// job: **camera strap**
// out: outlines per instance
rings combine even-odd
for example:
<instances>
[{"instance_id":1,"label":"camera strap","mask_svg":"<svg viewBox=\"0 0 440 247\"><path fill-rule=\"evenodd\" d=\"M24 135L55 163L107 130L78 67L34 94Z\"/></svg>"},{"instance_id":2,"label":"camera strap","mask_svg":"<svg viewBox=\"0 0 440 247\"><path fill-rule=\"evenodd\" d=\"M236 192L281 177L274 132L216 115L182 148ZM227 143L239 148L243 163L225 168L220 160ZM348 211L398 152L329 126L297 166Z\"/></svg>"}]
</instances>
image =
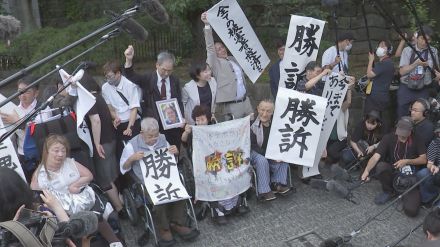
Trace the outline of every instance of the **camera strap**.
<instances>
[{"instance_id":1,"label":"camera strap","mask_svg":"<svg viewBox=\"0 0 440 247\"><path fill-rule=\"evenodd\" d=\"M57 228L56 218L46 218L45 223L39 235L40 240L24 225L17 221L8 221L0 223L0 227L4 228L13 234L20 242L24 247L52 247L51 242Z\"/></svg>"},{"instance_id":2,"label":"camera strap","mask_svg":"<svg viewBox=\"0 0 440 247\"><path fill-rule=\"evenodd\" d=\"M33 247L31 246L39 247L43 247L42 243L38 240L36 236L25 226L21 223L17 221L5 221L7 222L2 222L0 223L0 227L2 227L6 229L14 235L20 242L24 247Z\"/></svg>"}]
</instances>

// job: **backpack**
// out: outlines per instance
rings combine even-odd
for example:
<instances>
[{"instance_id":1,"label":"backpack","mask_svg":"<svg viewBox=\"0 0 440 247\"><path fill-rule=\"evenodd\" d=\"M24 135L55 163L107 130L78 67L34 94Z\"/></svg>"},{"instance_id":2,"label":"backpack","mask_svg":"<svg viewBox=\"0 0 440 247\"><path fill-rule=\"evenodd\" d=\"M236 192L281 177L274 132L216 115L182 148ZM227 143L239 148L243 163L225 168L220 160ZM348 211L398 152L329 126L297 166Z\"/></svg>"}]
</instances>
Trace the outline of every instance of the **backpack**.
<instances>
[{"instance_id":1,"label":"backpack","mask_svg":"<svg viewBox=\"0 0 440 247\"><path fill-rule=\"evenodd\" d=\"M409 89L418 90L420 90L424 88L424 86L431 84L432 81L432 77L431 72L426 68L428 67L417 66L416 68L411 71L405 79L405 81ZM426 61L428 61L428 49L425 50L420 52L420 56ZM414 63L418 58L413 50L410 59L410 64Z\"/></svg>"}]
</instances>

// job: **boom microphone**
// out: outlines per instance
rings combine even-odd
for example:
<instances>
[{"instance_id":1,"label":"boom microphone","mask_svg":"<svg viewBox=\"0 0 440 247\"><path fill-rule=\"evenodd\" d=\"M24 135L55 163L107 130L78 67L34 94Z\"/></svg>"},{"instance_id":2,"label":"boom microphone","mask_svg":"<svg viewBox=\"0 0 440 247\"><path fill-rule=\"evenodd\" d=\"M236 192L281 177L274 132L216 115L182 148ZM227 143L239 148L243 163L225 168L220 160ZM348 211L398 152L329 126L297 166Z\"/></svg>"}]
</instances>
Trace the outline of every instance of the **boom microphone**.
<instances>
[{"instance_id":1,"label":"boom microphone","mask_svg":"<svg viewBox=\"0 0 440 247\"><path fill-rule=\"evenodd\" d=\"M342 168L337 164L333 164L331 167L331 175L333 179L341 181L351 181L352 179L348 172L344 169Z\"/></svg>"},{"instance_id":2,"label":"boom microphone","mask_svg":"<svg viewBox=\"0 0 440 247\"><path fill-rule=\"evenodd\" d=\"M328 182L326 180L320 179L311 178L310 182L310 186L315 189L323 190L327 190L327 184Z\"/></svg>"},{"instance_id":3,"label":"boom microphone","mask_svg":"<svg viewBox=\"0 0 440 247\"><path fill-rule=\"evenodd\" d=\"M338 197L345 199L349 199L350 195L350 191L344 186L337 181L333 180L329 180L331 181L328 181L326 187L328 191L332 194L336 195Z\"/></svg>"},{"instance_id":4,"label":"boom microphone","mask_svg":"<svg viewBox=\"0 0 440 247\"><path fill-rule=\"evenodd\" d=\"M97 63L96 63L92 61L83 61L79 64L81 64L83 69L94 68L96 68L97 67Z\"/></svg>"},{"instance_id":5,"label":"boom microphone","mask_svg":"<svg viewBox=\"0 0 440 247\"><path fill-rule=\"evenodd\" d=\"M321 0L321 4L324 6L328 6L330 7L335 6L339 4L339 0Z\"/></svg>"},{"instance_id":6,"label":"boom microphone","mask_svg":"<svg viewBox=\"0 0 440 247\"><path fill-rule=\"evenodd\" d=\"M80 211L80 212L73 214L68 222L63 222L59 223L59 227L55 234L58 236L80 238L92 234L97 231L98 227L98 218L96 214L90 211Z\"/></svg>"},{"instance_id":7,"label":"boom microphone","mask_svg":"<svg viewBox=\"0 0 440 247\"><path fill-rule=\"evenodd\" d=\"M147 40L148 34L147 30L138 22L131 18L127 19L121 23L120 27L123 31L127 33L134 39L138 41L143 42ZM115 19L119 18L118 14L110 10L106 10L105 13L107 13L113 17Z\"/></svg>"},{"instance_id":8,"label":"boom microphone","mask_svg":"<svg viewBox=\"0 0 440 247\"><path fill-rule=\"evenodd\" d=\"M162 4L157 0L141 0L143 1L138 1L138 5L139 5L141 11L145 12L149 15L150 15L152 19L156 22L160 24L164 24L168 22L169 20L169 16L166 10Z\"/></svg>"}]
</instances>

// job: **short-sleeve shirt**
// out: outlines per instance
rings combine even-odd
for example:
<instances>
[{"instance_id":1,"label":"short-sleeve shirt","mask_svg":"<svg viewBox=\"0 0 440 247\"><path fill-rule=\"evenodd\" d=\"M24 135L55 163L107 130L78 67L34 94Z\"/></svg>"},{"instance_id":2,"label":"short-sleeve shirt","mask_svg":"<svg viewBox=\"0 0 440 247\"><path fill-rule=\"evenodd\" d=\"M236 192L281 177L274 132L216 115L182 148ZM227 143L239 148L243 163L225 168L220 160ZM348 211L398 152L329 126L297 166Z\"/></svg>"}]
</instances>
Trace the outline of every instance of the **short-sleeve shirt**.
<instances>
[{"instance_id":1,"label":"short-sleeve shirt","mask_svg":"<svg viewBox=\"0 0 440 247\"><path fill-rule=\"evenodd\" d=\"M375 153L381 154L381 160L391 163L394 163L402 159L415 159L421 155L426 154L426 148L424 144L413 137L411 135L405 144L399 141L397 136L393 133L389 133L383 137Z\"/></svg>"},{"instance_id":2,"label":"short-sleeve shirt","mask_svg":"<svg viewBox=\"0 0 440 247\"><path fill-rule=\"evenodd\" d=\"M375 64L375 66L373 69L374 74L376 75L373 79L373 83L370 96L388 95L390 85L394 77L394 65L391 59L385 59Z\"/></svg>"},{"instance_id":3,"label":"short-sleeve shirt","mask_svg":"<svg viewBox=\"0 0 440 247\"><path fill-rule=\"evenodd\" d=\"M102 96L98 94L93 94L96 98L96 102L92 108L91 108L87 114L89 116L97 114L99 115L101 124L101 133L100 144L109 143L115 140L115 130L112 123L112 120L110 112L106 103ZM89 118L86 118L86 122L89 127L91 128L91 123ZM91 131L91 135L93 136L93 134Z\"/></svg>"},{"instance_id":4,"label":"short-sleeve shirt","mask_svg":"<svg viewBox=\"0 0 440 247\"><path fill-rule=\"evenodd\" d=\"M400 60L399 66L401 67L406 66L411 64L411 57L414 51L410 48L412 47L407 47L403 49ZM438 64L439 59L438 56L438 50L435 48L431 46L434 56ZM431 55L426 53L428 59L428 63L431 68L433 67L433 61ZM401 76L401 81L404 82L406 78L410 73L411 71L409 73ZM421 51L416 45L415 47L417 51ZM417 59L417 55L415 58Z\"/></svg>"},{"instance_id":5,"label":"short-sleeve shirt","mask_svg":"<svg viewBox=\"0 0 440 247\"><path fill-rule=\"evenodd\" d=\"M377 132L375 135L374 131L368 131L365 124L365 120L361 120L356 126L351 136L351 141L356 142L360 140L364 140L370 145L377 144L375 143L379 142L382 136L381 130L379 126L377 127L376 128Z\"/></svg>"},{"instance_id":6,"label":"short-sleeve shirt","mask_svg":"<svg viewBox=\"0 0 440 247\"><path fill-rule=\"evenodd\" d=\"M302 92L318 96L321 96L323 92L324 86L324 82L321 80L318 81L313 87L308 90L306 88L307 79L305 78L303 78L297 82L296 90Z\"/></svg>"},{"instance_id":7,"label":"short-sleeve shirt","mask_svg":"<svg viewBox=\"0 0 440 247\"><path fill-rule=\"evenodd\" d=\"M134 108L140 108L140 90L138 86L133 83L123 76L121 76L120 84L116 87L106 82L102 87L102 95L107 105L112 105L116 112L122 123L128 122L130 117L130 110ZM128 100L128 104L124 101L122 97L117 93L120 92Z\"/></svg>"},{"instance_id":8,"label":"short-sleeve shirt","mask_svg":"<svg viewBox=\"0 0 440 247\"><path fill-rule=\"evenodd\" d=\"M325 51L322 56L322 67L329 65L334 62L337 56L337 53L336 46L332 46ZM339 63L341 67L341 71L343 71L348 74L348 65L349 67L348 60L348 55L347 51L339 51L341 59L341 62ZM336 73L340 72L339 71L339 66L337 65L335 66L334 66L332 71Z\"/></svg>"},{"instance_id":9,"label":"short-sleeve shirt","mask_svg":"<svg viewBox=\"0 0 440 247\"><path fill-rule=\"evenodd\" d=\"M430 143L427 151L427 160L431 162L433 162L433 164L437 166L440 165L440 138L438 137L437 137Z\"/></svg>"},{"instance_id":10,"label":"short-sleeve shirt","mask_svg":"<svg viewBox=\"0 0 440 247\"><path fill-rule=\"evenodd\" d=\"M432 122L428 119L425 118L425 119L415 125L413 131L416 138L424 143L425 147L428 147L434 137L434 126Z\"/></svg>"}]
</instances>

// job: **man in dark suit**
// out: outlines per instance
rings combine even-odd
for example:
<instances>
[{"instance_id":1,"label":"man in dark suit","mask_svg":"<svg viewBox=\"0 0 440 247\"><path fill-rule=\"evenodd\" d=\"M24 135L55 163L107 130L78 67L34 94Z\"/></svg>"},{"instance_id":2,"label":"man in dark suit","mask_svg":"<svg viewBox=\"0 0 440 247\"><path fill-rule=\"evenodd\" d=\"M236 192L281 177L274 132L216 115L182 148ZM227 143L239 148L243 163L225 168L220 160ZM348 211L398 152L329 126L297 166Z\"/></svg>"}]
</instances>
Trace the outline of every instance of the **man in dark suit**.
<instances>
[{"instance_id":1,"label":"man in dark suit","mask_svg":"<svg viewBox=\"0 0 440 247\"><path fill-rule=\"evenodd\" d=\"M159 113L156 106L156 102L158 101L176 98L183 116L183 109L180 83L178 78L172 75L171 75L174 67L175 59L173 54L166 52L161 52L157 57L156 70L141 75L136 73L133 68L134 47L130 45L125 51L124 53L126 60L124 65L125 69L124 73L126 77L134 83L140 86L142 90L142 101L141 105L143 118L146 117L154 117L160 124L160 132L164 134L170 145L175 145L180 148L181 140L182 128L175 128L166 130L165 131L161 122Z\"/></svg>"}]
</instances>

